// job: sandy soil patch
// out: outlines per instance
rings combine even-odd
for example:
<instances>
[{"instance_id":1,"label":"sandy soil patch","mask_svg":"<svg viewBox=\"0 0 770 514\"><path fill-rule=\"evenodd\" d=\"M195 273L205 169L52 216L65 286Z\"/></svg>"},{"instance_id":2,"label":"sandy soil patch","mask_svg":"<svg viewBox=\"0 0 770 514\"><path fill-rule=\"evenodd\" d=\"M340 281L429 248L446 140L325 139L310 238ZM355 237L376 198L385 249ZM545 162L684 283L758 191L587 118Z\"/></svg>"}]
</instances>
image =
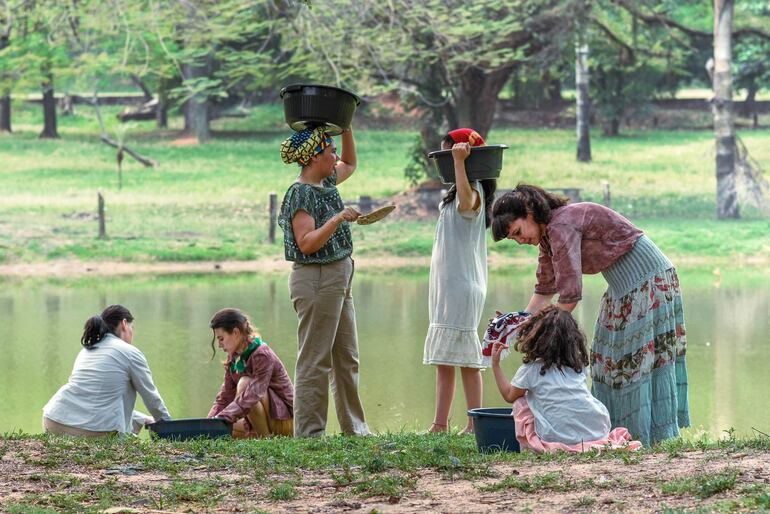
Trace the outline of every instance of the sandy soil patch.
<instances>
[{"instance_id":1,"label":"sandy soil patch","mask_svg":"<svg viewBox=\"0 0 770 514\"><path fill-rule=\"evenodd\" d=\"M770 491L770 453L754 450L735 452L716 450L686 452L671 457L665 453L643 455L637 458L596 460L590 462L558 461L492 465L486 477L467 480L425 469L411 475L414 487L401 495L368 497L356 490L355 483L342 485L327 473L305 473L256 479L226 470L215 470L193 464L185 471L173 474L139 470L129 475L108 470L52 466L43 459L40 441L12 441L0 461L0 500L3 504L27 502L36 497L44 506L46 495L68 493L81 495L105 486L130 497L131 501L116 505L108 512L247 512L259 509L270 512L381 512L400 513L423 512L659 512L665 508L678 509L702 508L706 511L719 508L732 500L733 511L757 511L746 501L747 495ZM736 474L735 486L705 498L686 493L678 494L664 493L661 486L673 480L726 471ZM171 508L159 506L157 498L173 483L202 483L214 479L221 483L215 503L202 507L193 503L180 503ZM285 501L267 499L270 488L285 481L292 481L296 497ZM524 488L514 486L491 492L483 488L499 483L507 477L514 477L532 485ZM559 477L545 486L544 476ZM382 475L398 475L392 469Z\"/></svg>"}]
</instances>

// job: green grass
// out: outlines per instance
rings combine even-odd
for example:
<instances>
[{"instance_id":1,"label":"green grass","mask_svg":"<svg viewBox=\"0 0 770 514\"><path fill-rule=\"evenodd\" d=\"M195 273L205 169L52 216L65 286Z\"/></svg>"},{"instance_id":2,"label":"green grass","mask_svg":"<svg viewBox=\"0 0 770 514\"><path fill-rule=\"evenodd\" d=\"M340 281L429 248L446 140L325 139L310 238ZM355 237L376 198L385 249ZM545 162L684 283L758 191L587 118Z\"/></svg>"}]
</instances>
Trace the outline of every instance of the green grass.
<instances>
[{"instance_id":1,"label":"green grass","mask_svg":"<svg viewBox=\"0 0 770 514\"><path fill-rule=\"evenodd\" d=\"M546 490L562 492L574 490L576 487L573 481L560 472L551 472L543 474L538 474L527 477L520 477L516 475L511 475L496 483L481 488L483 491L494 492L511 489L516 489L526 493L532 493Z\"/></svg>"},{"instance_id":2,"label":"green grass","mask_svg":"<svg viewBox=\"0 0 770 514\"><path fill-rule=\"evenodd\" d=\"M128 158L124 162L122 190L118 190L115 151L98 141L98 126L89 107L78 106L76 115L58 118L62 140L39 140L40 110L18 101L14 105L14 135L0 135L0 263L33 262L62 259L146 261L174 261L280 259L283 253L281 241L267 245L269 192L276 192L280 197L297 174L297 168L283 165L277 152L280 141L288 135L279 105L258 106L248 118L215 120L215 137L208 145L176 146L181 120L172 117L172 130L155 132L152 122L131 123L125 131L126 143L161 163L157 169L147 169ZM576 163L573 130L528 130L497 128L487 140L508 145L500 188L511 188L521 180L549 187L580 187L585 200L602 201L602 181L610 182L613 207L644 229L674 261L680 256L727 261L751 257L770 259L770 221L751 208L743 208L744 220L716 222L713 135L709 132L687 131L630 132L618 138L593 137L593 163ZM360 167L352 179L339 188L344 199L352 200L363 194L382 199L410 187L402 174L416 131L379 129L356 131ZM424 257L430 255L435 222L399 222L390 220L367 227L353 226L357 255L374 256ZM769 130L740 133L754 159L770 170ZM490 253L515 258L531 259L535 249L518 247L510 242L490 243ZM107 209L107 240L97 240L96 203L98 190L104 193ZM103 114L111 134L119 131L115 107L105 107Z\"/></svg>"},{"instance_id":3,"label":"green grass","mask_svg":"<svg viewBox=\"0 0 770 514\"><path fill-rule=\"evenodd\" d=\"M662 484L661 488L662 494L673 495L689 495L696 496L702 499L707 498L724 491L733 489L735 487L736 479L739 475L738 470L726 469L719 472L713 473L702 473L694 475L690 477L672 480Z\"/></svg>"},{"instance_id":4,"label":"green grass","mask_svg":"<svg viewBox=\"0 0 770 514\"><path fill-rule=\"evenodd\" d=\"M0 500L2 512L101 512L113 506L130 506L139 500L144 509L193 511L228 510L234 505L257 501L286 502L303 498L303 488L318 486L320 477L332 478L332 485L322 485L324 492L340 497L381 498L392 502L417 492L418 478L427 471L439 472L447 480L470 480L482 491L490 494L515 492L533 497L545 494L576 493L572 505L576 508L592 508L596 497L637 485L632 477L604 477L579 480L570 476L570 466L594 462L598 466L618 458L618 452L576 454L478 453L473 437L406 433L386 434L363 438L336 436L313 439L278 439L238 441L228 439L175 442L118 437L95 440L15 433L0 436L0 446L18 460L44 469L21 477L19 487L28 491L12 500ZM762 436L745 439L675 439L637 453L640 459L661 454L678 458L688 451L726 464L719 472L703 472L659 483L662 494L703 500L730 490L730 509L761 510L770 506L770 489L762 481L738 484L739 472L730 466L734 455L765 454L770 450L770 438ZM129 466L161 479L135 483L105 472ZM506 464L506 477L491 474L490 465ZM535 471L536 465L558 463L557 471Z\"/></svg>"},{"instance_id":5,"label":"green grass","mask_svg":"<svg viewBox=\"0 0 770 514\"><path fill-rule=\"evenodd\" d=\"M286 501L295 499L298 495L294 482L286 481L271 487L267 494L267 498L274 501Z\"/></svg>"},{"instance_id":6,"label":"green grass","mask_svg":"<svg viewBox=\"0 0 770 514\"><path fill-rule=\"evenodd\" d=\"M415 490L417 479L416 475L401 476L403 475L386 475L376 477L363 481L355 486L354 491L364 498L379 496L383 496L389 498L401 498L406 494Z\"/></svg>"}]
</instances>

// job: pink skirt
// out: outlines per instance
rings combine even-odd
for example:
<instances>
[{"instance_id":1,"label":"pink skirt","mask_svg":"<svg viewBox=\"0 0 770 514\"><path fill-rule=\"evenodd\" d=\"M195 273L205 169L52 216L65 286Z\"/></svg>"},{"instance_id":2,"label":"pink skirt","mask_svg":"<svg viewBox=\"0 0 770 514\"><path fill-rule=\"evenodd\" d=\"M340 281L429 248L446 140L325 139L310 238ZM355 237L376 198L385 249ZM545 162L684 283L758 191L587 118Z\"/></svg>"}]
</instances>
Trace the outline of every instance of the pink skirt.
<instances>
[{"instance_id":1,"label":"pink skirt","mask_svg":"<svg viewBox=\"0 0 770 514\"><path fill-rule=\"evenodd\" d=\"M594 441L576 443L569 445L564 443L543 441L535 432L535 418L525 397L521 397L513 403L513 414L517 439L522 449L527 449L536 452L545 452L552 453L559 450L576 453L588 451L594 449L598 451L616 449L639 450L643 444L639 441L633 441L629 432L626 428L619 427L612 430L606 438Z\"/></svg>"}]
</instances>

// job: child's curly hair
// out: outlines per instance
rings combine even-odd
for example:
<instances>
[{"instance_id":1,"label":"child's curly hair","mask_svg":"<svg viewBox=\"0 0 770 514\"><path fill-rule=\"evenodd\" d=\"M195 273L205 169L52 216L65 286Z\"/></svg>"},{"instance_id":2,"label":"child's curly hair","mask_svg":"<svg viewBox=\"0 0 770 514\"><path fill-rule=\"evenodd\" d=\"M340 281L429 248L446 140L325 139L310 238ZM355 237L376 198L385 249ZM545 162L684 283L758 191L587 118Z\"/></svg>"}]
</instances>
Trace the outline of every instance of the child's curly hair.
<instances>
[{"instance_id":1,"label":"child's curly hair","mask_svg":"<svg viewBox=\"0 0 770 514\"><path fill-rule=\"evenodd\" d=\"M560 370L564 367L572 368L577 374L589 365L589 361L586 346L586 337L571 314L551 304L533 316L518 329L517 341L514 345L514 349L523 353L523 363L531 363L538 359L542 360L541 376L551 365L555 365Z\"/></svg>"}]
</instances>

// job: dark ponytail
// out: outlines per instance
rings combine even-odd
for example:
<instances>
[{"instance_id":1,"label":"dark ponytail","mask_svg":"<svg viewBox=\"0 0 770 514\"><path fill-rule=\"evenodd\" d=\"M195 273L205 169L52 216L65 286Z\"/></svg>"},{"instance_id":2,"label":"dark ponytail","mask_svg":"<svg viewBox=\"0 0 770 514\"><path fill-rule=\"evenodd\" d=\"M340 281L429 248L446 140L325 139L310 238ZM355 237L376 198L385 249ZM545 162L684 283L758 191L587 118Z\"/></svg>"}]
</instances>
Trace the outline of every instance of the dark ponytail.
<instances>
[{"instance_id":1,"label":"dark ponytail","mask_svg":"<svg viewBox=\"0 0 770 514\"><path fill-rule=\"evenodd\" d=\"M104 309L100 315L93 316L86 321L84 325L84 331L81 340L81 344L87 349L91 349L108 334L114 334L118 326L124 319L128 322L132 322L134 318L128 309L121 305L112 305Z\"/></svg>"},{"instance_id":2,"label":"dark ponytail","mask_svg":"<svg viewBox=\"0 0 770 514\"><path fill-rule=\"evenodd\" d=\"M497 187L497 183L496 179L484 179L480 181L484 194L485 203L484 207L485 221L485 227L489 228L492 222L492 218L491 213ZM442 207L454 201L457 193L456 186L453 184L442 199L441 205Z\"/></svg>"}]
</instances>

